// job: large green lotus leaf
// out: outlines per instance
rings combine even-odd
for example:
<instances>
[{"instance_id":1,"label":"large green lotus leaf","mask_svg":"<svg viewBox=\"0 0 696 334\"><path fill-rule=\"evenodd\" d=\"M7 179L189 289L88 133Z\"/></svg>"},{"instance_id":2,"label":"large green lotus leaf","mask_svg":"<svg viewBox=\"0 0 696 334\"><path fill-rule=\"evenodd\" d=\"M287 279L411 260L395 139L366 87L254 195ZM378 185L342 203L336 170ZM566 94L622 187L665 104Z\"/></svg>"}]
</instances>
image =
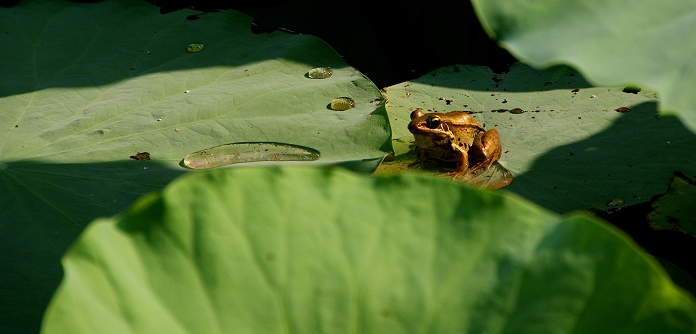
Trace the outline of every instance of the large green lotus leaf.
<instances>
[{"instance_id":1,"label":"large green lotus leaf","mask_svg":"<svg viewBox=\"0 0 696 334\"><path fill-rule=\"evenodd\" d=\"M666 190L674 172L679 171L691 176L696 176L696 161L688 154L696 145L696 136L681 125L676 117L656 115L656 99L651 92L625 93L622 87L591 87L580 74L568 67L556 67L544 70L537 70L519 63L512 66L508 74L495 74L485 67L461 66L441 68L418 79L388 87L386 91L396 154L413 159L414 155L407 153L413 145L413 135L406 129L411 111L418 107L428 111L446 112L456 110L470 110L478 112L472 115L489 128L495 127L500 133L503 153L499 163L514 174L514 179L508 189L556 212L566 212L576 209L608 209L607 203L615 199L622 199L625 206L647 201ZM519 114L492 112L494 110L519 108L526 112ZM631 110L623 114L614 110L625 106Z\"/></svg>"},{"instance_id":2,"label":"large green lotus leaf","mask_svg":"<svg viewBox=\"0 0 696 334\"><path fill-rule=\"evenodd\" d=\"M47 310L42 329L44 333L500 333L504 332L527 333L686 333L696 331L696 303L672 283L659 266L623 234L587 215L577 214L560 217L513 195L476 189L426 175L409 174L370 178L339 170L296 168L238 168L199 173L179 178L161 192L144 197L122 215L93 221L62 260L67 274Z\"/></svg>"},{"instance_id":3,"label":"large green lotus leaf","mask_svg":"<svg viewBox=\"0 0 696 334\"><path fill-rule=\"evenodd\" d=\"M696 89L696 59L693 55L696 50L696 2L691 0L680 0L656 2L644 0L634 1L618 0L562 1L524 0L491 1L471 0L483 26L491 36L520 60L539 67L562 63L577 67L593 84L605 86L632 84L655 90L660 94L659 109L666 114L677 114L692 131L696 131L696 97L693 93Z\"/></svg>"},{"instance_id":4,"label":"large green lotus leaf","mask_svg":"<svg viewBox=\"0 0 696 334\"><path fill-rule=\"evenodd\" d=\"M41 314L60 278L59 258L83 227L97 217L115 214L144 193L159 189L185 170L178 164L187 154L222 144L253 141L288 143L313 148L322 154L317 164L338 164L370 172L388 149L389 127L384 109L376 107L381 92L365 77L345 64L329 46L315 37L282 33L253 35L250 30L251 18L233 11L200 15L198 20L185 20L192 10L160 15L157 7L140 0L122 0L88 4L48 0L23 2L12 8L0 8L0 44L5 47L0 65L0 275L0 332L37 331ZM356 107L346 111L332 111L327 106L333 98L341 96L353 97ZM333 75L327 79L309 79L305 74L314 66L333 67ZM151 161L137 161L129 158L139 152L150 152ZM188 44L203 43L203 51L187 53Z\"/></svg>"}]
</instances>

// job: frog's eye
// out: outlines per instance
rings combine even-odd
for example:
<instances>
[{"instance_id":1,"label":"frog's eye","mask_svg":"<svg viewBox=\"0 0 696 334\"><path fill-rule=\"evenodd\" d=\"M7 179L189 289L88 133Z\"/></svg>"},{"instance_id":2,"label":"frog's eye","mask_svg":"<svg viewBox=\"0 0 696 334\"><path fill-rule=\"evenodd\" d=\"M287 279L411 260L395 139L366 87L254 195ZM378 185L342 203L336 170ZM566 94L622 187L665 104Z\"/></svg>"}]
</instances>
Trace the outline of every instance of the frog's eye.
<instances>
[{"instance_id":1,"label":"frog's eye","mask_svg":"<svg viewBox=\"0 0 696 334\"><path fill-rule=\"evenodd\" d=\"M429 118L426 120L426 126L431 129L435 129L439 127L441 123L441 121L439 117L438 116L434 116Z\"/></svg>"},{"instance_id":2,"label":"frog's eye","mask_svg":"<svg viewBox=\"0 0 696 334\"><path fill-rule=\"evenodd\" d=\"M416 118L424 115L424 114L420 108L418 108L412 112L410 116L411 120L415 119Z\"/></svg>"}]
</instances>

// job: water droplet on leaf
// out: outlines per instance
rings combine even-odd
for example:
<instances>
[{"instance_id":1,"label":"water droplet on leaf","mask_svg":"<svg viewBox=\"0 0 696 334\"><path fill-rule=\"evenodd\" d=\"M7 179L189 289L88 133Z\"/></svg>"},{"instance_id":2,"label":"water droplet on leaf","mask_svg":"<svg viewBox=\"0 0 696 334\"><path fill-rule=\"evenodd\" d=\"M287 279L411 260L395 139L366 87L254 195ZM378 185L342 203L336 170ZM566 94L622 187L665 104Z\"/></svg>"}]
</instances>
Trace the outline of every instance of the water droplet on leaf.
<instances>
[{"instance_id":1,"label":"water droplet on leaf","mask_svg":"<svg viewBox=\"0 0 696 334\"><path fill-rule=\"evenodd\" d=\"M186 167L194 169L206 169L224 166L239 163L267 161L313 161L319 159L320 155L319 151L311 148L292 144L268 142L242 142L221 145L191 153L184 158L183 163Z\"/></svg>"},{"instance_id":2,"label":"water droplet on leaf","mask_svg":"<svg viewBox=\"0 0 696 334\"><path fill-rule=\"evenodd\" d=\"M339 111L342 111L350 109L354 107L355 106L355 102L352 98L346 97L341 97L333 99L330 105L331 109Z\"/></svg>"},{"instance_id":3,"label":"water droplet on leaf","mask_svg":"<svg viewBox=\"0 0 696 334\"><path fill-rule=\"evenodd\" d=\"M307 74L309 78L314 79L323 79L331 77L333 73L332 69L328 67L318 67L310 70Z\"/></svg>"},{"instance_id":4,"label":"water droplet on leaf","mask_svg":"<svg viewBox=\"0 0 696 334\"><path fill-rule=\"evenodd\" d=\"M193 43L188 45L187 50L188 52L193 53L199 52L203 50L204 46L203 44Z\"/></svg>"},{"instance_id":5,"label":"water droplet on leaf","mask_svg":"<svg viewBox=\"0 0 696 334\"><path fill-rule=\"evenodd\" d=\"M629 86L622 89L624 90L621 90L625 93L629 93L636 94L641 91L641 88L633 86Z\"/></svg>"},{"instance_id":6,"label":"water droplet on leaf","mask_svg":"<svg viewBox=\"0 0 696 334\"><path fill-rule=\"evenodd\" d=\"M620 206L624 204L624 200L621 198L614 198L605 205L612 207L616 207Z\"/></svg>"}]
</instances>

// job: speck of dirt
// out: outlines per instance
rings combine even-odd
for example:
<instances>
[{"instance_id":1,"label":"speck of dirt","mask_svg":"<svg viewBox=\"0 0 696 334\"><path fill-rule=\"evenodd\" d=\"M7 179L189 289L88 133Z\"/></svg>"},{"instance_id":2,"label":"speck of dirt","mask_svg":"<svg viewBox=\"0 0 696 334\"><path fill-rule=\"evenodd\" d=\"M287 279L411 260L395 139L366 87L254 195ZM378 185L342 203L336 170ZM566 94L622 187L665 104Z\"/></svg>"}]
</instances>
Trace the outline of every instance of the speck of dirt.
<instances>
[{"instance_id":1,"label":"speck of dirt","mask_svg":"<svg viewBox=\"0 0 696 334\"><path fill-rule=\"evenodd\" d=\"M134 155L129 157L132 159L141 161L146 160L151 160L150 157L150 153L148 152L138 152Z\"/></svg>"}]
</instances>

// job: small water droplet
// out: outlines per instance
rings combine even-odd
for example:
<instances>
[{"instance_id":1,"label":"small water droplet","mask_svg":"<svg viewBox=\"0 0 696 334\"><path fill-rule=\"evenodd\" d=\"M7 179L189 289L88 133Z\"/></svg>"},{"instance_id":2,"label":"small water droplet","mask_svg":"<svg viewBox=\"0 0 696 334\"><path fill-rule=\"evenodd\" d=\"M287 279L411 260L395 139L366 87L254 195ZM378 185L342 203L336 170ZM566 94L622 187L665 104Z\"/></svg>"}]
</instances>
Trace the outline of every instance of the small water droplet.
<instances>
[{"instance_id":1,"label":"small water droplet","mask_svg":"<svg viewBox=\"0 0 696 334\"><path fill-rule=\"evenodd\" d=\"M312 68L307 74L308 77L312 79L323 79L331 77L333 73L332 69L328 67L319 67L315 68Z\"/></svg>"},{"instance_id":2,"label":"small water droplet","mask_svg":"<svg viewBox=\"0 0 696 334\"><path fill-rule=\"evenodd\" d=\"M636 94L641 91L641 88L633 86L629 86L622 89L624 90L621 90L625 93L631 93Z\"/></svg>"},{"instance_id":3,"label":"small water droplet","mask_svg":"<svg viewBox=\"0 0 696 334\"><path fill-rule=\"evenodd\" d=\"M343 111L346 110L351 109L355 106L355 102L352 98L346 97L341 97L333 99L330 105L331 109L339 111Z\"/></svg>"},{"instance_id":4,"label":"small water droplet","mask_svg":"<svg viewBox=\"0 0 696 334\"><path fill-rule=\"evenodd\" d=\"M620 206L624 204L624 200L621 198L614 198L605 205L612 207L616 207Z\"/></svg>"},{"instance_id":5,"label":"small water droplet","mask_svg":"<svg viewBox=\"0 0 696 334\"><path fill-rule=\"evenodd\" d=\"M193 43L188 45L187 50L188 52L193 53L199 52L203 50L205 45L197 43Z\"/></svg>"},{"instance_id":6,"label":"small water droplet","mask_svg":"<svg viewBox=\"0 0 696 334\"><path fill-rule=\"evenodd\" d=\"M607 214L611 215L616 213L620 211L621 209L621 207L614 207L606 210L606 214Z\"/></svg>"}]
</instances>

